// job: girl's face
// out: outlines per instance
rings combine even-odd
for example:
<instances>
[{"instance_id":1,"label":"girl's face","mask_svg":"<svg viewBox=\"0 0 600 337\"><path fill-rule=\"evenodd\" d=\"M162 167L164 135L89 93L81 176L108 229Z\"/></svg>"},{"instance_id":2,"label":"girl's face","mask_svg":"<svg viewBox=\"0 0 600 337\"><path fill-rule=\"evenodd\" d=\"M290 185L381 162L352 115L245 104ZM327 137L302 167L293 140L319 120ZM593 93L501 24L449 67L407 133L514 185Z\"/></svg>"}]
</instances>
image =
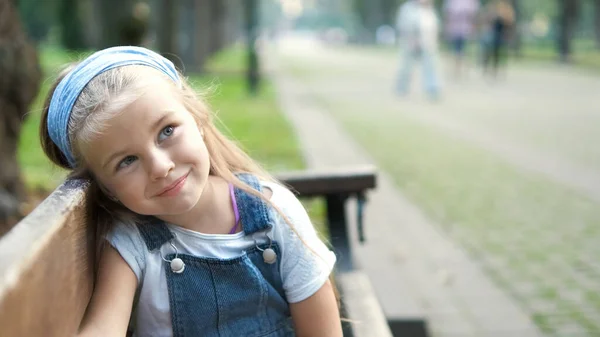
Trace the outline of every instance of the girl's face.
<instances>
[{"instance_id":1,"label":"girl's face","mask_svg":"<svg viewBox=\"0 0 600 337\"><path fill-rule=\"evenodd\" d=\"M176 97L171 86L163 80L152 83L141 97L107 122L101 134L86 144L81 144L80 148L91 171L102 185L125 206L134 212L145 215L175 215L185 213L194 207L198 201L206 183L210 166L208 152L201 133L193 117Z\"/></svg>"}]
</instances>

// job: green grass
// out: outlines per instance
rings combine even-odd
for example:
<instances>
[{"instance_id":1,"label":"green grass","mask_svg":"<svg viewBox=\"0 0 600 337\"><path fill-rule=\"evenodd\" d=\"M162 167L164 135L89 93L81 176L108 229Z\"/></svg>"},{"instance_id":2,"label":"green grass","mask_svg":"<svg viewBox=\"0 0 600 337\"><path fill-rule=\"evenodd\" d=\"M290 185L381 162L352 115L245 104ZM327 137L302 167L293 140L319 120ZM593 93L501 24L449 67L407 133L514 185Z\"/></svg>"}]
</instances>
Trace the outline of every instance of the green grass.
<instances>
[{"instance_id":1,"label":"green grass","mask_svg":"<svg viewBox=\"0 0 600 337\"><path fill-rule=\"evenodd\" d=\"M218 114L221 129L227 134L238 141L241 146L253 157L271 171L303 168L303 164L298 145L291 127L280 112L277 104L275 90L268 79L263 79L261 91L255 98L246 93L243 74L244 54L240 48L232 48L216 55L207 64L208 73L201 76L191 75L190 79L197 90L204 91L209 88L212 92L208 97L209 103ZM43 153L39 144L38 131L42 106L50 86L62 65L76 60L87 53L72 54L52 47L41 48L41 62L44 73L44 79L38 96L24 125L20 141L18 157L27 186L32 189L39 188L50 190L56 187L64 178L66 173L52 165ZM226 73L222 76L211 75L211 73Z\"/></svg>"},{"instance_id":2,"label":"green grass","mask_svg":"<svg viewBox=\"0 0 600 337\"><path fill-rule=\"evenodd\" d=\"M216 54L207 61L206 66L210 73L217 74L232 74L242 76L246 70L246 65L247 51L244 46L240 44L237 44Z\"/></svg>"}]
</instances>

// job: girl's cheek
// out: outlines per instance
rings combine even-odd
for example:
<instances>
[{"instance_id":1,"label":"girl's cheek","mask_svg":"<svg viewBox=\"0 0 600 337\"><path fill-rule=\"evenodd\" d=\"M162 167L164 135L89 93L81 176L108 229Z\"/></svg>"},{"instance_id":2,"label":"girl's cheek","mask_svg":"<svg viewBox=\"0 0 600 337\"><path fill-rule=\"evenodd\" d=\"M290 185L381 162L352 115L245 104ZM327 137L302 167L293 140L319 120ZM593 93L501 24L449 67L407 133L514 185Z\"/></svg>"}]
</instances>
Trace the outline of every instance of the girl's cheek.
<instances>
[{"instance_id":1,"label":"girl's cheek","mask_svg":"<svg viewBox=\"0 0 600 337\"><path fill-rule=\"evenodd\" d=\"M118 195L123 193L125 192L126 193L132 183L132 179L116 178L114 179L110 179L105 185L111 192Z\"/></svg>"}]
</instances>

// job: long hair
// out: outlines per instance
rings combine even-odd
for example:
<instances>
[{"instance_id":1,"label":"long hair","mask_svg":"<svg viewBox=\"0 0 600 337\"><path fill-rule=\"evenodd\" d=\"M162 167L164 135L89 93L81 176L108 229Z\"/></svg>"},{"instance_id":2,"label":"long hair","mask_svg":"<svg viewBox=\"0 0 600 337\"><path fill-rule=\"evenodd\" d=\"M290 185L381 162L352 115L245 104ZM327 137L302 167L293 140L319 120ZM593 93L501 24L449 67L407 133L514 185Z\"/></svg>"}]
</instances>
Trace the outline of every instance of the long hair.
<instances>
[{"instance_id":1,"label":"long hair","mask_svg":"<svg viewBox=\"0 0 600 337\"><path fill-rule=\"evenodd\" d=\"M47 118L50 100L58 84L75 65L71 65L61 72L50 90L42 112L40 128L40 138L42 147L45 153L53 163L70 171L69 178L87 178L90 182L86 203L86 218L95 227L96 243L95 255L97 263L105 244L104 239L118 221L136 221L140 216L108 196L104 188L98 183L93 174L87 167L79 145L99 134L105 122L132 103L143 94L145 82L140 75L140 68L149 69L138 65L125 66L112 69L97 76L86 85L77 99L72 109L68 127L69 142L76 162L75 169L71 168L66 158L49 136L47 128ZM197 124L204 131L204 140L209 154L210 162L209 175L218 176L240 189L261 199L279 213L293 231L297 233L292 223L282 211L261 193L240 180L235 174L242 173L249 173L265 181L278 182L233 142L223 135L214 122L214 114L202 96L191 87L180 73L182 85L178 86L171 80L157 71L152 72L172 84L174 92L178 95L187 111L191 113Z\"/></svg>"}]
</instances>

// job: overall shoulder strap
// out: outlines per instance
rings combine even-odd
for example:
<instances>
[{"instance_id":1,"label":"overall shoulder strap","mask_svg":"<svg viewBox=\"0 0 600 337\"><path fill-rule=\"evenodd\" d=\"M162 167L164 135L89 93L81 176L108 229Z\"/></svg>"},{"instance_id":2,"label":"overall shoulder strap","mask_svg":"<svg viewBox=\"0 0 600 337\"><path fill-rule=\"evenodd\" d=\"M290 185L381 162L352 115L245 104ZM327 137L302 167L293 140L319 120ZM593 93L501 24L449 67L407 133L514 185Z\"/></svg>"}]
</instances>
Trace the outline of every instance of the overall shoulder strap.
<instances>
[{"instance_id":1,"label":"overall shoulder strap","mask_svg":"<svg viewBox=\"0 0 600 337\"><path fill-rule=\"evenodd\" d=\"M154 217L149 216L135 222L144 241L149 251L152 251L161 247L165 243L171 240L174 236L163 221Z\"/></svg>"},{"instance_id":2,"label":"overall shoulder strap","mask_svg":"<svg viewBox=\"0 0 600 337\"><path fill-rule=\"evenodd\" d=\"M256 232L272 228L274 224L274 221L269 211L269 206L261 199L238 188L234 188L234 192L240 216L242 227L246 235L250 235ZM262 188L260 183L256 176L244 173L245 174L237 174L237 177L243 182L255 190L262 193Z\"/></svg>"}]
</instances>

